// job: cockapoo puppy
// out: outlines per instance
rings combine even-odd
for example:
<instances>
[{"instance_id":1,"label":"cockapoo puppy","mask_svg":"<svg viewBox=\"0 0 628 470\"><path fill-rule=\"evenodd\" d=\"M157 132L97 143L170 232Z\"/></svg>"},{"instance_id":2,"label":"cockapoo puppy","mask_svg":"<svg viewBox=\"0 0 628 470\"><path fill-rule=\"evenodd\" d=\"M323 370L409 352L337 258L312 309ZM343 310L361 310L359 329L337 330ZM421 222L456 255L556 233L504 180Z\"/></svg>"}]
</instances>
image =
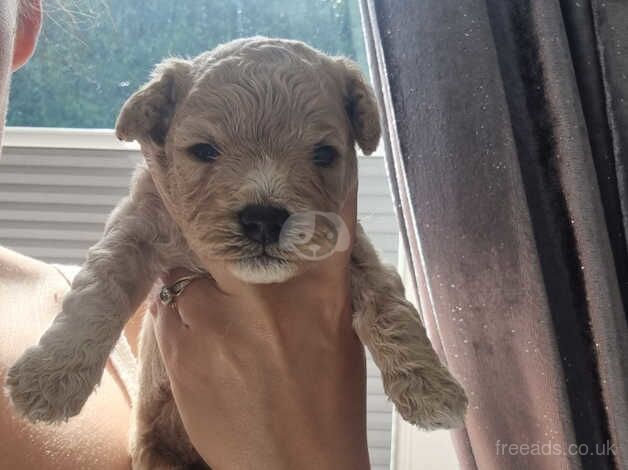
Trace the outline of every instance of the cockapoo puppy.
<instances>
[{"instance_id":1,"label":"cockapoo puppy","mask_svg":"<svg viewBox=\"0 0 628 470\"><path fill-rule=\"evenodd\" d=\"M250 283L282 283L317 261L306 253L320 253L337 248L339 236L328 237L332 223L304 223L310 231L304 243L300 222L285 230L294 214L321 214L328 222L357 183L356 143L367 155L376 149L380 136L380 127L374 94L355 64L344 58L329 57L298 41L258 38L236 40L190 60L168 59L157 66L150 81L125 102L115 127L119 139L139 142L146 161L136 171L129 194L110 215L103 238L90 249L85 263L64 300L62 310L36 346L30 347L9 371L6 384L16 409L32 421L59 422L77 414L102 377L106 361L124 326L162 272L181 266L200 273L215 259L225 260L234 275ZM464 391L436 356L415 309L405 298L403 286L395 269L382 263L359 224L351 258L352 292L355 331L380 368L386 392L406 420L427 429L455 427L461 423L468 403ZM134 427L131 449L134 469L178 468L202 462L190 444L172 400L168 379L155 343L152 315L146 315L141 337L139 394L134 401Z\"/></svg>"}]
</instances>

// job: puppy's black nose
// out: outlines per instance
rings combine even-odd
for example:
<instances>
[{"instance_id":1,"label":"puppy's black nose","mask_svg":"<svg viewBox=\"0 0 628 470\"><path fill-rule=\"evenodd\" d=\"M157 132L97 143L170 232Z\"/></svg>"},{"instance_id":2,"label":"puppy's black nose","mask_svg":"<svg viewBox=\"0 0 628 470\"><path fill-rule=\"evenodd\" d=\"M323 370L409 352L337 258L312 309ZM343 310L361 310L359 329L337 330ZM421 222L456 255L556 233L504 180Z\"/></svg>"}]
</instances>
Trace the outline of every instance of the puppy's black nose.
<instances>
[{"instance_id":1,"label":"puppy's black nose","mask_svg":"<svg viewBox=\"0 0 628 470\"><path fill-rule=\"evenodd\" d=\"M265 245L276 243L279 239L280 232L283 225L290 215L287 210L279 207L260 205L248 205L241 210L238 215L243 232L246 237L252 240Z\"/></svg>"}]
</instances>

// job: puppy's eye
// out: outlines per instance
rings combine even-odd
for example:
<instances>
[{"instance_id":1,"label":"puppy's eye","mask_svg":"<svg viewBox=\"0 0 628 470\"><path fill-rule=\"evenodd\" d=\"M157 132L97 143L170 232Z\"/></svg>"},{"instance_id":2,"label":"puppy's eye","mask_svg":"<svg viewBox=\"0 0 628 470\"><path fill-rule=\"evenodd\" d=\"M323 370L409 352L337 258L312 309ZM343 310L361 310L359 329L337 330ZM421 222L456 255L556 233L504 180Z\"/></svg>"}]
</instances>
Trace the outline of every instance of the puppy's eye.
<instances>
[{"instance_id":1,"label":"puppy's eye","mask_svg":"<svg viewBox=\"0 0 628 470\"><path fill-rule=\"evenodd\" d=\"M317 166L326 167L330 167L334 162L338 156L338 153L334 147L327 145L322 145L315 148L313 156L313 161Z\"/></svg>"},{"instance_id":2,"label":"puppy's eye","mask_svg":"<svg viewBox=\"0 0 628 470\"><path fill-rule=\"evenodd\" d=\"M219 156L219 152L215 146L211 144L207 143L200 143L192 146L188 148L188 152L193 156L200 161L205 162L213 162Z\"/></svg>"}]
</instances>

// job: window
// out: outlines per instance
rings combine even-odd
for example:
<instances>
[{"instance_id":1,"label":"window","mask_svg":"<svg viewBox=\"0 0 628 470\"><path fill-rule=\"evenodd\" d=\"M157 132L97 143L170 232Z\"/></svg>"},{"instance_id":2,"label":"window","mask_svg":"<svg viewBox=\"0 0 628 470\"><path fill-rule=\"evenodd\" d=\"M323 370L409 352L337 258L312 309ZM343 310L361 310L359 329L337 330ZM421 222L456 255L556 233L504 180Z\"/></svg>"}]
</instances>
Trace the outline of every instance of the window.
<instances>
[{"instance_id":1,"label":"window","mask_svg":"<svg viewBox=\"0 0 628 470\"><path fill-rule=\"evenodd\" d=\"M36 54L28 65L13 76L7 125L16 126L82 128L112 128L121 105L130 94L146 81L153 66L167 56L192 57L221 43L243 36L261 35L300 39L330 54L344 55L358 61L366 72L366 63L357 0L222 0L218 1L196 0L175 1L169 0L49 0L40 41Z\"/></svg>"}]
</instances>

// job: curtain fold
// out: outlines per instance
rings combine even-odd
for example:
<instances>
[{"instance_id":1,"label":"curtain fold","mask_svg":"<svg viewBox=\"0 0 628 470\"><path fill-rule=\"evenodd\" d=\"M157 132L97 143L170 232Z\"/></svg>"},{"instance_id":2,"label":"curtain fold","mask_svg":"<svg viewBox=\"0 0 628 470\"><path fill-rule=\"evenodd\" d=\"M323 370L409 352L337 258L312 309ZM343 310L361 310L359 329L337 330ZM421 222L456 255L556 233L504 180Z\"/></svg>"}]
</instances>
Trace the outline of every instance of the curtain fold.
<instances>
[{"instance_id":1,"label":"curtain fold","mask_svg":"<svg viewBox=\"0 0 628 470\"><path fill-rule=\"evenodd\" d=\"M423 319L440 354L468 390L471 402L465 429L454 433L462 469L628 469L628 334L626 310L628 299L628 251L626 246L628 153L628 2L588 1L423 0L419 2L387 0L361 0L368 54L385 126L388 170Z\"/></svg>"}]
</instances>

